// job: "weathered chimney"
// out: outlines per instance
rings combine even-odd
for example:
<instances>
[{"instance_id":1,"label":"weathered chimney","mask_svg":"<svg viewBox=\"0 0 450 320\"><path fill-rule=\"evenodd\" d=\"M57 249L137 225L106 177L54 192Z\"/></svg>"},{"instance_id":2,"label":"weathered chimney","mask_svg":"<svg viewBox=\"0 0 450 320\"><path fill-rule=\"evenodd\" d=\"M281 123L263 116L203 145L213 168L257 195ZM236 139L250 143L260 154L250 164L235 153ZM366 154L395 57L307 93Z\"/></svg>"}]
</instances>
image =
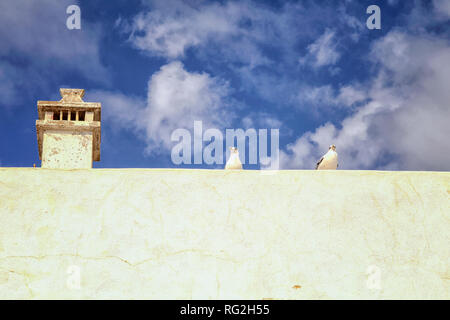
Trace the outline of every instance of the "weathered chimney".
<instances>
[{"instance_id":1,"label":"weathered chimney","mask_svg":"<svg viewBox=\"0 0 450 320\"><path fill-rule=\"evenodd\" d=\"M85 168L92 168L93 161L100 161L101 123L101 104L96 102L85 102L81 99L84 95L84 89L60 89L60 93L63 98L59 101L37 101L39 119L36 122L39 156L41 160L41 167L46 168L74 169Z\"/></svg>"}]
</instances>

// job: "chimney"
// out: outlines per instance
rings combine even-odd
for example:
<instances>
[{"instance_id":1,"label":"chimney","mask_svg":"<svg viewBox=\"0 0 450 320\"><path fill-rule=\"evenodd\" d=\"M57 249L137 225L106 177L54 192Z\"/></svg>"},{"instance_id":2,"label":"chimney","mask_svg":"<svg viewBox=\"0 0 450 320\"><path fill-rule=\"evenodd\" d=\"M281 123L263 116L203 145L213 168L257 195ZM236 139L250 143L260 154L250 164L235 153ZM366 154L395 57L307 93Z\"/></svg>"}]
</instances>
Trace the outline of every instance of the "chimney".
<instances>
[{"instance_id":1,"label":"chimney","mask_svg":"<svg viewBox=\"0 0 450 320\"><path fill-rule=\"evenodd\" d=\"M84 95L84 89L65 89L61 88L60 93L63 98L59 101L37 101L39 119L36 121L36 125L39 154L41 161L41 167L45 168L64 169L83 169L92 168L93 161L100 161L101 122L101 104L96 102L85 102L81 99Z\"/></svg>"}]
</instances>

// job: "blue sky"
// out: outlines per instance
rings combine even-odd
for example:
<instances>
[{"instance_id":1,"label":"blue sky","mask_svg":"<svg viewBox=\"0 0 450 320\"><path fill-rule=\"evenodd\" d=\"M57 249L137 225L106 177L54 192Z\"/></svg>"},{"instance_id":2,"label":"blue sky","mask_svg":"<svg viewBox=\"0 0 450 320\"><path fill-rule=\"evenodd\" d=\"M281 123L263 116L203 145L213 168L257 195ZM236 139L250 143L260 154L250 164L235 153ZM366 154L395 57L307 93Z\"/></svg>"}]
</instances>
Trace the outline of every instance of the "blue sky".
<instances>
[{"instance_id":1,"label":"blue sky","mask_svg":"<svg viewBox=\"0 0 450 320\"><path fill-rule=\"evenodd\" d=\"M171 160L171 148L176 144L170 140L170 134L177 128L193 129L193 121L201 119L205 128L216 128L225 132L226 128L280 129L281 169L311 169L330 144L336 144L341 169L418 170L448 171L450 167L450 89L450 0L423 1L245 1L1 1L0 9L0 166L28 167L39 163L35 127L38 100L59 100L59 87L82 88L86 90L84 100L102 102L102 137L101 162L94 163L94 167L176 167ZM66 7L75 3L81 8L81 30L67 30ZM381 8L381 30L368 30L366 8L374 3ZM214 168L222 166L183 165L188 168ZM251 170L259 166L244 166Z\"/></svg>"}]
</instances>

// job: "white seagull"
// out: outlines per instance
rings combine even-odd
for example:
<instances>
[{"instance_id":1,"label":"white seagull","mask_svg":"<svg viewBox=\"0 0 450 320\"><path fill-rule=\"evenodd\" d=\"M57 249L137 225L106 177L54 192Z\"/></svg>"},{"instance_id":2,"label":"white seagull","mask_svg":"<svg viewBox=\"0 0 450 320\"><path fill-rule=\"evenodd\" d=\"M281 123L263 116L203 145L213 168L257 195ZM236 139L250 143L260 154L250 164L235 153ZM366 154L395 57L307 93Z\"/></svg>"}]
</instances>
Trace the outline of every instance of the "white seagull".
<instances>
[{"instance_id":1,"label":"white seagull","mask_svg":"<svg viewBox=\"0 0 450 320\"><path fill-rule=\"evenodd\" d=\"M230 156L227 162L226 163L225 169L227 170L232 169L242 169L242 164L239 158L239 153L236 147L230 147Z\"/></svg>"},{"instance_id":2,"label":"white seagull","mask_svg":"<svg viewBox=\"0 0 450 320\"><path fill-rule=\"evenodd\" d=\"M317 162L316 166L316 170L333 170L337 169L338 165L338 155L336 151L336 146L332 144L329 148L328 152Z\"/></svg>"}]
</instances>

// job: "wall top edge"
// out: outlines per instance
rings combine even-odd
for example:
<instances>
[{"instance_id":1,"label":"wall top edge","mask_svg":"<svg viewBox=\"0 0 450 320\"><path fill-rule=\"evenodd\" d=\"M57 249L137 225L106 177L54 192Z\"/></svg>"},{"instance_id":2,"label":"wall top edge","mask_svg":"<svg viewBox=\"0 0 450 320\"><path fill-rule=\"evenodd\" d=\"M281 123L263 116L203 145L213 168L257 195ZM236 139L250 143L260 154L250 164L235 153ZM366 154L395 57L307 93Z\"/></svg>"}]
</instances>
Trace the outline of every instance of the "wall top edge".
<instances>
[{"instance_id":1,"label":"wall top edge","mask_svg":"<svg viewBox=\"0 0 450 320\"><path fill-rule=\"evenodd\" d=\"M333 174L337 175L356 174L431 174L450 175L450 171L396 171L374 170L298 170L290 169L271 172L268 170L234 170L212 169L198 169L176 168L102 168L80 169L52 169L37 167L38 168L28 167L0 167L0 171L7 171L22 170L26 171L31 170L35 171L56 172L66 171L73 172L121 172L143 171L150 172L182 172L187 173L191 172L204 173L218 173L220 172L230 174L259 174L263 175L292 174L308 173L309 174Z\"/></svg>"}]
</instances>

